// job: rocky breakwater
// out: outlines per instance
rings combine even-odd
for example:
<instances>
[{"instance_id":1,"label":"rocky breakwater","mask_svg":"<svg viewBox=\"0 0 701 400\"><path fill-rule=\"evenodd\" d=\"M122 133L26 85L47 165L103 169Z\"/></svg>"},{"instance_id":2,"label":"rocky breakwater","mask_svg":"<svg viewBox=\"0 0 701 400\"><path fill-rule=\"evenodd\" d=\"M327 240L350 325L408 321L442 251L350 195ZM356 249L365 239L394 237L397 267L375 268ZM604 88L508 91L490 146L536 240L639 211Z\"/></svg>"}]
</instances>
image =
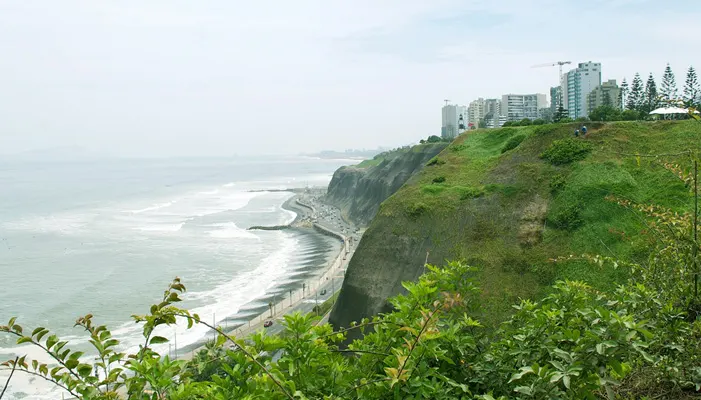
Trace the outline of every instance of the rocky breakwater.
<instances>
[{"instance_id":1,"label":"rocky breakwater","mask_svg":"<svg viewBox=\"0 0 701 400\"><path fill-rule=\"evenodd\" d=\"M326 190L323 188L314 188L312 189L300 189L288 190L296 194L283 204L283 208L295 212L297 215L294 221L287 225L265 226L251 226L247 230L283 230L295 228L302 228L313 229L322 234L338 239L343 242L347 239L356 244L360 239L361 234L360 230L343 218L340 210L336 207L325 202L325 196Z\"/></svg>"},{"instance_id":2,"label":"rocky breakwater","mask_svg":"<svg viewBox=\"0 0 701 400\"><path fill-rule=\"evenodd\" d=\"M328 203L339 208L346 219L359 226L367 226L378 211L381 203L393 194L432 159L446 147L448 143L433 143L414 146L380 154L373 159L354 166L341 167L335 172L329 185L325 200Z\"/></svg>"}]
</instances>

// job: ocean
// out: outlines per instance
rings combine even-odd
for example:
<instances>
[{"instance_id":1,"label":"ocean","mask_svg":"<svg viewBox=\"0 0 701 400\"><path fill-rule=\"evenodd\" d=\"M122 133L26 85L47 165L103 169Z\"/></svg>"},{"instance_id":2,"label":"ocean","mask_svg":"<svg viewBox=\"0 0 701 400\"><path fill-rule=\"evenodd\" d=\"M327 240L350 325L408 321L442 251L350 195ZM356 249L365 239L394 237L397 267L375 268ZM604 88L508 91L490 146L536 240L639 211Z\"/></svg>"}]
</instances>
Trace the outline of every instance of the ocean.
<instances>
[{"instance_id":1,"label":"ocean","mask_svg":"<svg viewBox=\"0 0 701 400\"><path fill-rule=\"evenodd\" d=\"M334 171L349 160L324 160L300 157L251 159L109 159L98 161L52 162L0 161L0 324L5 324L13 315L26 329L44 325L75 348L86 349L87 339L74 324L77 317L91 313L96 323L108 325L125 350L134 349L142 342L141 326L131 322L130 315L147 312L150 305L157 302L172 279L179 276L188 290L181 305L222 326L241 319L240 309L266 303L268 297L284 282L286 288L324 266L328 259L341 249L336 240L312 232L296 231L247 231L252 225L279 225L291 222L296 215L280 206L293 194L268 190L327 185ZM23 374L12 379L9 398L60 398L45 385ZM171 345L162 345L161 351L173 353L173 338L181 348L202 341L208 333L206 328L187 329L180 325L159 333L171 339ZM17 346L11 338L0 335L0 361L24 354L45 360L40 353L26 345ZM306 275L292 274L301 266L307 268ZM4 382L4 375L0 375L0 387Z\"/></svg>"}]
</instances>

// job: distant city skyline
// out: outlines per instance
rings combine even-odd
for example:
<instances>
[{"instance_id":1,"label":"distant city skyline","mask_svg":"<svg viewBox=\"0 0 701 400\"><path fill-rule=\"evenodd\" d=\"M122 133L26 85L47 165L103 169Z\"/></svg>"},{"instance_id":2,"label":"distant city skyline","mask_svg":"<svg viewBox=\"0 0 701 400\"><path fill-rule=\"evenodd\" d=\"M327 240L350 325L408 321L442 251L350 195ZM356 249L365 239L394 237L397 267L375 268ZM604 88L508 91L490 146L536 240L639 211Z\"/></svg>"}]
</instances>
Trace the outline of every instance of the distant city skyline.
<instances>
[{"instance_id":1,"label":"distant city skyline","mask_svg":"<svg viewBox=\"0 0 701 400\"><path fill-rule=\"evenodd\" d=\"M701 66L701 55L689 49L687 39L701 35L700 12L688 1L659 2L652 0L594 0L583 2L554 0L489 2L482 0L398 0L331 3L317 0L254 2L216 0L201 2L146 0L135 2L88 2L81 0L7 0L0 3L0 155L60 146L80 146L93 152L108 152L122 156L186 156L295 153L348 148L396 147L438 133L437 106L446 98L463 105L477 98L499 98L506 93L546 93L557 84L557 68L530 68L537 64L569 59L574 63L595 60L605 66L604 79L630 80L635 72L660 78L668 61L679 79L690 65ZM580 35L552 35L571 30L574 25L583 31Z\"/></svg>"}]
</instances>

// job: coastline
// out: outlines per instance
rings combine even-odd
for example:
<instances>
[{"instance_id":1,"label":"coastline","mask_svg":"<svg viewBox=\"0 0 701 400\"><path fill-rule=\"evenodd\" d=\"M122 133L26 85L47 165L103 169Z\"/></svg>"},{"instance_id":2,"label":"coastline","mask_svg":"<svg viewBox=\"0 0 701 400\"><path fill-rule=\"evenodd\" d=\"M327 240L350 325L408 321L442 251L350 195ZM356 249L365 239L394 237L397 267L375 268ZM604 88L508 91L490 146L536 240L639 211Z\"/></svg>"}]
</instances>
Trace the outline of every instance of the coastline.
<instances>
[{"instance_id":1,"label":"coastline","mask_svg":"<svg viewBox=\"0 0 701 400\"><path fill-rule=\"evenodd\" d=\"M309 276L299 281L284 283L274 287L259 298L241 306L236 314L217 323L224 331L237 337L245 337L263 328L266 320L276 320L291 312L312 312L312 308L334 295L341 288L346 266L355 247L352 239L341 232L358 234L358 230L340 218L340 209L334 215L330 212L334 207L324 204L321 198L323 194L322 188L315 188L311 190L288 190L294 194L281 205L282 209L296 213L295 219L287 225L271 227L256 226L248 229L273 230L291 229L308 234L314 233L328 236L341 243L338 252L326 256L323 269L302 273ZM202 340L177 350L176 357L189 360L198 352L203 349L206 343L213 339L209 334ZM274 322L273 329L266 328L266 332L281 330L279 322ZM316 299L312 304L310 299Z\"/></svg>"}]
</instances>

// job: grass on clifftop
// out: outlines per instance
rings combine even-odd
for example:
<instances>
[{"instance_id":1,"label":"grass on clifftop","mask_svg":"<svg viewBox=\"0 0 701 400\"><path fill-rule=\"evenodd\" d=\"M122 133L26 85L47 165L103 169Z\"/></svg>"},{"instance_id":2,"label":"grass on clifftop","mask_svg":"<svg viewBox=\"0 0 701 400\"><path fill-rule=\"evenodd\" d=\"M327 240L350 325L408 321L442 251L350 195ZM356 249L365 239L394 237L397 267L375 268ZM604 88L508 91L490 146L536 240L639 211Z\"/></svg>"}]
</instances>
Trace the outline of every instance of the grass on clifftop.
<instances>
[{"instance_id":1,"label":"grass on clifftop","mask_svg":"<svg viewBox=\"0 0 701 400\"><path fill-rule=\"evenodd\" d=\"M678 211L690 210L694 201L685 185L675 174L663 166L662 162L678 163L689 170L690 155L678 153L690 150L698 151L701 138L701 123L694 121L590 123L588 137L575 139L573 133L578 124L532 126L473 131L460 136L419 174L382 205L377 223L389 216L393 235L420 237L428 232L433 263L448 259L463 259L480 268L485 313L499 320L516 297L539 297L543 288L559 279L583 280L602 290L611 290L628 275L624 269L597 269L586 263L549 261L559 256L588 253L639 261L647 257L650 245L656 238L646 235L646 226L637 214L605 198L611 195L638 203L653 203ZM635 154L667 154L660 157L636 157Z\"/></svg>"},{"instance_id":2,"label":"grass on clifftop","mask_svg":"<svg viewBox=\"0 0 701 400\"><path fill-rule=\"evenodd\" d=\"M425 143L420 145L402 147L388 151L383 152L375 156L371 159L364 160L355 166L357 168L368 168L377 166L381 164L386 161L388 162L403 154L411 152L420 152L426 147L430 147L436 145L436 143Z\"/></svg>"}]
</instances>

